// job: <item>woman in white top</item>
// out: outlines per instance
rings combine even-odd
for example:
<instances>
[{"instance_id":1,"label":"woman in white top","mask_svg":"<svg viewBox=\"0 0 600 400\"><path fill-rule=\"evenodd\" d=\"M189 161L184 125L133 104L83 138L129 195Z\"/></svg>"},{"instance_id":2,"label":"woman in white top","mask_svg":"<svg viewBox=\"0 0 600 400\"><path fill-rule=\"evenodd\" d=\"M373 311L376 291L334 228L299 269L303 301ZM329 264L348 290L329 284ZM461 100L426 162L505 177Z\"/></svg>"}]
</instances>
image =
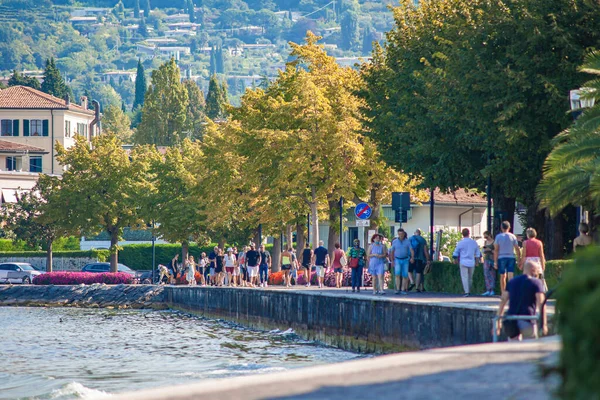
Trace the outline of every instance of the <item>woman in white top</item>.
<instances>
[{"instance_id":1,"label":"woman in white top","mask_svg":"<svg viewBox=\"0 0 600 400\"><path fill-rule=\"evenodd\" d=\"M224 258L225 270L227 274L228 282L228 286L235 286L235 283L232 282L232 277L234 273L237 262L235 254L233 254L233 250L230 246L227 250L227 253Z\"/></svg>"},{"instance_id":2,"label":"woman in white top","mask_svg":"<svg viewBox=\"0 0 600 400\"><path fill-rule=\"evenodd\" d=\"M195 270L196 263L195 265L194 257L190 255L188 258L187 263L187 272L186 277L187 281L190 286L196 285L195 274L196 268Z\"/></svg>"},{"instance_id":3,"label":"woman in white top","mask_svg":"<svg viewBox=\"0 0 600 400\"><path fill-rule=\"evenodd\" d=\"M206 286L205 274L208 263L208 259L207 258L206 253L203 252L200 259L198 264L199 268L200 276L200 281L202 286Z\"/></svg>"}]
</instances>

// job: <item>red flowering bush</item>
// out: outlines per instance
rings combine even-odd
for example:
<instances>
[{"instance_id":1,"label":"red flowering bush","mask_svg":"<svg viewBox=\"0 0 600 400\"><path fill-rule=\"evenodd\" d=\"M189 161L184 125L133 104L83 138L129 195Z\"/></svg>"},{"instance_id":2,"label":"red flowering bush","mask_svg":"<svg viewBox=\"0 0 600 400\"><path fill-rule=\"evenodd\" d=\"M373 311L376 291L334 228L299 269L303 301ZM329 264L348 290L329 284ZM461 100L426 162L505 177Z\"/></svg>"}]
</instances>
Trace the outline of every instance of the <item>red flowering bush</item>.
<instances>
[{"instance_id":1,"label":"red flowering bush","mask_svg":"<svg viewBox=\"0 0 600 400\"><path fill-rule=\"evenodd\" d=\"M50 272L36 276L33 280L33 284L38 285L68 285L89 284L99 283L110 284L131 284L134 279L130 274L121 272L113 273L97 273L81 272L57 271L55 272Z\"/></svg>"},{"instance_id":2,"label":"red flowering bush","mask_svg":"<svg viewBox=\"0 0 600 400\"><path fill-rule=\"evenodd\" d=\"M268 281L269 285L283 285L283 279L284 275L283 271L273 273L269 274Z\"/></svg>"}]
</instances>

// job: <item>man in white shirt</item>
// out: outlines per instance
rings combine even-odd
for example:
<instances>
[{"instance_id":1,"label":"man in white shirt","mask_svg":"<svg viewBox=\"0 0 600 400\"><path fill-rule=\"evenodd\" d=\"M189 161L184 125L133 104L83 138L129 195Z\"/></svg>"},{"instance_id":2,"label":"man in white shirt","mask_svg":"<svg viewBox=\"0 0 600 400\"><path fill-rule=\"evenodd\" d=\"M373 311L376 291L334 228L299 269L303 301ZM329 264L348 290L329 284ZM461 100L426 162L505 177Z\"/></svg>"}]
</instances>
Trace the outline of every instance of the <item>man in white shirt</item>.
<instances>
[{"instance_id":1,"label":"man in white shirt","mask_svg":"<svg viewBox=\"0 0 600 400\"><path fill-rule=\"evenodd\" d=\"M465 294L464 297L468 297L470 294L470 290L472 285L474 269L476 265L476 258L479 263L482 263L482 256L478 243L469 237L471 232L466 228L462 230L463 238L457 245L453 255L454 263L460 264L460 270L461 278Z\"/></svg>"}]
</instances>

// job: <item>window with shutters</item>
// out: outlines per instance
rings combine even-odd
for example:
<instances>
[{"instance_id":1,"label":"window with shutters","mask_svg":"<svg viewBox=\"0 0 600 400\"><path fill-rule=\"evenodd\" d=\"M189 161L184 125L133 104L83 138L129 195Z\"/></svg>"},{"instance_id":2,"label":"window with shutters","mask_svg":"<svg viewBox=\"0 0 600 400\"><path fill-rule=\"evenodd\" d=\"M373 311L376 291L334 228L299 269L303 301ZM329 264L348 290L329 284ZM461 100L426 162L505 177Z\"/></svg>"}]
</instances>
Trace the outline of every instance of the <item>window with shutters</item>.
<instances>
[{"instance_id":1,"label":"window with shutters","mask_svg":"<svg viewBox=\"0 0 600 400\"><path fill-rule=\"evenodd\" d=\"M87 125L84 123L77 123L77 134L81 136L83 136L87 138Z\"/></svg>"},{"instance_id":2,"label":"window with shutters","mask_svg":"<svg viewBox=\"0 0 600 400\"><path fill-rule=\"evenodd\" d=\"M65 119L65 137L71 137L71 121L66 121Z\"/></svg>"},{"instance_id":3,"label":"window with shutters","mask_svg":"<svg viewBox=\"0 0 600 400\"><path fill-rule=\"evenodd\" d=\"M30 163L29 172L40 173L42 172L42 157L40 156L31 156L30 159Z\"/></svg>"},{"instance_id":4,"label":"window with shutters","mask_svg":"<svg viewBox=\"0 0 600 400\"><path fill-rule=\"evenodd\" d=\"M13 128L14 124L12 119L2 119L0 122L0 135L3 136L13 136Z\"/></svg>"},{"instance_id":5,"label":"window with shutters","mask_svg":"<svg viewBox=\"0 0 600 400\"><path fill-rule=\"evenodd\" d=\"M30 136L42 136L43 130L42 124L42 120L37 119L34 119L30 120Z\"/></svg>"},{"instance_id":6,"label":"window with shutters","mask_svg":"<svg viewBox=\"0 0 600 400\"><path fill-rule=\"evenodd\" d=\"M9 171L20 171L22 167L22 157L8 156L10 157L6 157L6 170Z\"/></svg>"}]
</instances>

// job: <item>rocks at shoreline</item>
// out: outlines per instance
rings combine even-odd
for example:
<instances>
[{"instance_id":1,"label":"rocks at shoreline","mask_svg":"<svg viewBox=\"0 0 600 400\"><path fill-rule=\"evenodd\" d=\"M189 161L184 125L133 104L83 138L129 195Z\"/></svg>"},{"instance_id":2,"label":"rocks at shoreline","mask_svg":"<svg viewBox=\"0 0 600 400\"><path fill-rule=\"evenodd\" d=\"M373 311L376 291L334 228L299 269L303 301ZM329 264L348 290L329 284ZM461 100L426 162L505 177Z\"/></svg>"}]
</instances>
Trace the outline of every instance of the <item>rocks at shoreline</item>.
<instances>
[{"instance_id":1,"label":"rocks at shoreline","mask_svg":"<svg viewBox=\"0 0 600 400\"><path fill-rule=\"evenodd\" d=\"M144 308L166 308L163 303L163 286L149 285L113 285L99 284L83 285L61 286L50 285L46 286L30 285L0 285L0 306L53 306L95 308L116 308L120 309L129 308L139 309Z\"/></svg>"}]
</instances>

